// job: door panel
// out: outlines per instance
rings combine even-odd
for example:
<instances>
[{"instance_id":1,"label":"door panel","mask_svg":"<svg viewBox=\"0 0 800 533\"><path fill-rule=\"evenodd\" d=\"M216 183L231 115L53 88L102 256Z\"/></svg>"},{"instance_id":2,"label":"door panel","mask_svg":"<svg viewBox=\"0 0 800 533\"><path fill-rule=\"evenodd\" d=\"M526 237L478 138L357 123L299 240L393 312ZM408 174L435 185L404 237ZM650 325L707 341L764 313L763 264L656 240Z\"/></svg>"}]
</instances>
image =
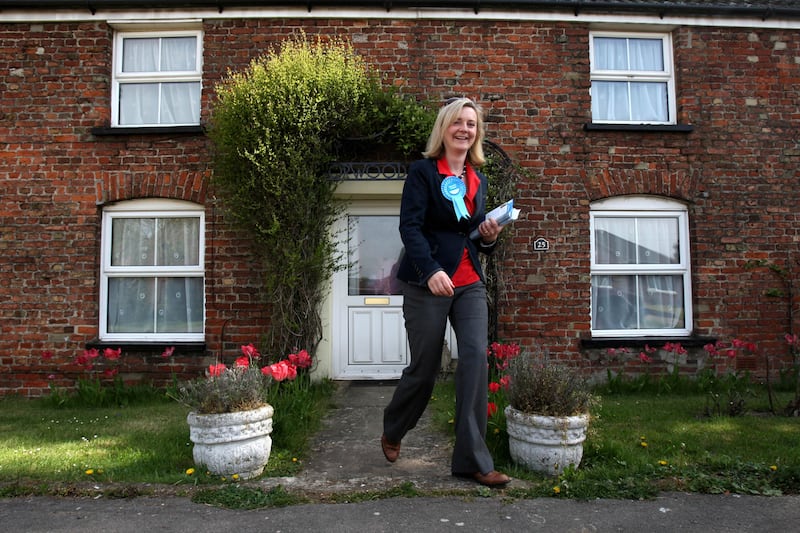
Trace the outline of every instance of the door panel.
<instances>
[{"instance_id":1,"label":"door panel","mask_svg":"<svg viewBox=\"0 0 800 533\"><path fill-rule=\"evenodd\" d=\"M383 365L392 365L401 364L405 366L407 353L405 332L401 308L349 308L350 339L349 364L354 365L374 364Z\"/></svg>"}]
</instances>

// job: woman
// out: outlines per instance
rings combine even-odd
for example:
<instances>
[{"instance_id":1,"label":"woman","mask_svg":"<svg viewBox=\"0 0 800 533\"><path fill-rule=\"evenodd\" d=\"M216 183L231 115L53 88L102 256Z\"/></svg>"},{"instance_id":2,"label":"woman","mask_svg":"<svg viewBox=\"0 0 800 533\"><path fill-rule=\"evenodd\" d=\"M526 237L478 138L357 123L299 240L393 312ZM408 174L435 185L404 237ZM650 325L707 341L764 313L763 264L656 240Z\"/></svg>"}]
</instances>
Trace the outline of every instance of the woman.
<instances>
[{"instance_id":1,"label":"woman","mask_svg":"<svg viewBox=\"0 0 800 533\"><path fill-rule=\"evenodd\" d=\"M502 228L494 219L484 219L488 179L475 168L484 163L482 144L484 134L482 112L479 106L467 98L458 98L447 102L439 112L422 159L410 165L402 196L399 231L406 250L396 276L402 283L404 319L411 352L411 363L403 372L392 399L384 412L384 433L381 438L382 449L387 461L394 462L398 458L402 439L416 424L428 404L440 366L446 324L449 319L457 338L458 363L455 375L456 390L455 443L451 465L452 475L472 478L483 485L494 487L507 484L511 478L494 470L493 460L485 442L487 421L488 385L487 350L488 312L483 272L478 257L479 252L490 253ZM479 229L479 237L473 240L468 237L475 228Z\"/></svg>"}]
</instances>

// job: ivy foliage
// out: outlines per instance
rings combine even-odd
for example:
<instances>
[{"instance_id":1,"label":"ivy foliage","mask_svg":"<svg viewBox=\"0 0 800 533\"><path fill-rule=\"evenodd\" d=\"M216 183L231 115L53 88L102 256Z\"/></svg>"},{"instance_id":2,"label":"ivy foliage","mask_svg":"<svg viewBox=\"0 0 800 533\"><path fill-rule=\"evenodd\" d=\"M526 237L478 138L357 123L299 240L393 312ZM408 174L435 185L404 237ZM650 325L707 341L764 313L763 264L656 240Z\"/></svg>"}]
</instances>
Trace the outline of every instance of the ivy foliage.
<instances>
[{"instance_id":1,"label":"ivy foliage","mask_svg":"<svg viewBox=\"0 0 800 533\"><path fill-rule=\"evenodd\" d=\"M271 306L271 327L264 338L264 353L285 354L299 347L313 352L323 334L319 310L327 280L342 265L330 227L340 211L333 199L335 184L328 171L343 139L357 137L378 137L404 150L424 144L432 119L422 105L391 88L385 90L378 75L348 43L337 39L311 41L303 34L283 42L279 49L253 60L245 71L229 73L218 85L208 134L215 146L213 184L229 217L252 238L253 251L263 264L265 299Z\"/></svg>"},{"instance_id":2,"label":"ivy foliage","mask_svg":"<svg viewBox=\"0 0 800 533\"><path fill-rule=\"evenodd\" d=\"M486 163L481 170L487 176L489 183L487 202L487 211L492 209L511 199L518 199L517 184L528 177L526 172L516 163L497 145L490 141L485 141L484 150L486 157ZM512 225L500 233L498 245L490 256L482 256L490 314L489 319L489 333L490 341L499 341L499 310L504 306L507 293L505 270L505 266L512 251L509 242L516 228Z\"/></svg>"}]
</instances>

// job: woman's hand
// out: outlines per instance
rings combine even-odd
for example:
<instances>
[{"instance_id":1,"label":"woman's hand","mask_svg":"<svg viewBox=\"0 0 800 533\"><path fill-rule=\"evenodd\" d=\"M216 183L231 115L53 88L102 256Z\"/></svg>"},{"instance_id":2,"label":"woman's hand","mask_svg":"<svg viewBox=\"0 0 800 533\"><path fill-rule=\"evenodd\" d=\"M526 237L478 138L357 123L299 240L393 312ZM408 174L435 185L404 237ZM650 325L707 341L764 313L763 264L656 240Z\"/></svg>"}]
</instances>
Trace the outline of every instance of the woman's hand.
<instances>
[{"instance_id":1,"label":"woman's hand","mask_svg":"<svg viewBox=\"0 0 800 533\"><path fill-rule=\"evenodd\" d=\"M489 218L480 223L478 227L482 242L485 244L491 244L496 240L503 229L503 226L499 225L495 219Z\"/></svg>"},{"instance_id":2,"label":"woman's hand","mask_svg":"<svg viewBox=\"0 0 800 533\"><path fill-rule=\"evenodd\" d=\"M440 296L447 296L449 297L454 295L454 285L450 277L442 269L432 275L427 282L428 289L435 295Z\"/></svg>"}]
</instances>

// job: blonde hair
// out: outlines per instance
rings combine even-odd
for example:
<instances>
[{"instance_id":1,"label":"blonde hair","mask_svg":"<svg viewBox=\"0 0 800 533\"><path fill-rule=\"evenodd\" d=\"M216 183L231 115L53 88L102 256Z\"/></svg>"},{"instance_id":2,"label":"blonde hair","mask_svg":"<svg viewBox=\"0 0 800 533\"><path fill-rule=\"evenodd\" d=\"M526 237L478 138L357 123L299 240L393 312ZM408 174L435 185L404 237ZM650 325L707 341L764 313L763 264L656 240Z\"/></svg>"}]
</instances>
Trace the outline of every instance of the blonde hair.
<instances>
[{"instance_id":1,"label":"blonde hair","mask_svg":"<svg viewBox=\"0 0 800 533\"><path fill-rule=\"evenodd\" d=\"M479 167L485 163L485 158L483 150L483 141L485 136L483 116L483 111L481 107L470 99L463 97L449 100L439 111L427 143L426 149L422 155L427 158L433 158L437 159L443 155L445 149L444 144L444 136L448 127L456 121L464 107L469 107L475 110L477 117L476 138L469 150L467 156L468 161L475 167Z\"/></svg>"}]
</instances>

